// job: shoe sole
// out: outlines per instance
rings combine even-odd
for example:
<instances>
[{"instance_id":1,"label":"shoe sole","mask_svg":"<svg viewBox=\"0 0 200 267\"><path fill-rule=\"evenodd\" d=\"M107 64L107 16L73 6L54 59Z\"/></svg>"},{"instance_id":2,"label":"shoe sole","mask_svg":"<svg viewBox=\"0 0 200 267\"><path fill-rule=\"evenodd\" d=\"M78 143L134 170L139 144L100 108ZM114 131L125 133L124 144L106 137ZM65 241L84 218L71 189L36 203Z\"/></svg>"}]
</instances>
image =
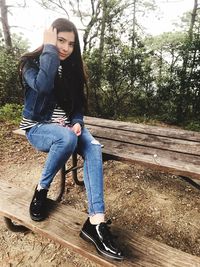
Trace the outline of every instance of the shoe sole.
<instances>
[{"instance_id":1,"label":"shoe sole","mask_svg":"<svg viewBox=\"0 0 200 267\"><path fill-rule=\"evenodd\" d=\"M32 215L30 211L29 210L29 214L32 220L35 221L39 222L44 220L48 217L46 216L42 216L38 217L33 215L33 213Z\"/></svg>"},{"instance_id":2,"label":"shoe sole","mask_svg":"<svg viewBox=\"0 0 200 267\"><path fill-rule=\"evenodd\" d=\"M37 221L38 222L42 221L46 219L46 217L42 217L42 219L40 216L40 218L32 216L31 214L30 216L33 221Z\"/></svg>"},{"instance_id":3,"label":"shoe sole","mask_svg":"<svg viewBox=\"0 0 200 267\"><path fill-rule=\"evenodd\" d=\"M83 231L80 232L80 237L84 240L94 244L97 251L100 255L105 256L111 259L115 260L120 261L124 260L124 257L121 256L121 257L108 254L100 249L92 238Z\"/></svg>"}]
</instances>

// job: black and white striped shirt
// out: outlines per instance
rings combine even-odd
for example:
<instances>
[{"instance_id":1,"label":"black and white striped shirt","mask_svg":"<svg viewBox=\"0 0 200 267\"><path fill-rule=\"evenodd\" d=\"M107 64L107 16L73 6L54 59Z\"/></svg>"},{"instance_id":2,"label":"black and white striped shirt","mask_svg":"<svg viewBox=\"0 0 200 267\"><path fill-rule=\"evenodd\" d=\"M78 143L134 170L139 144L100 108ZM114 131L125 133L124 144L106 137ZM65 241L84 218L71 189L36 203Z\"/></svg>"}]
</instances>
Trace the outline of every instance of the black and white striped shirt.
<instances>
[{"instance_id":1,"label":"black and white striped shirt","mask_svg":"<svg viewBox=\"0 0 200 267\"><path fill-rule=\"evenodd\" d=\"M57 106L54 110L52 116L50 120L51 123L57 123L66 124L70 124L70 122L66 115L65 111L61 109L61 108ZM28 119L27 119L23 117L23 118L19 126L20 129L25 130L30 128L34 126L39 123L39 122Z\"/></svg>"}]
</instances>

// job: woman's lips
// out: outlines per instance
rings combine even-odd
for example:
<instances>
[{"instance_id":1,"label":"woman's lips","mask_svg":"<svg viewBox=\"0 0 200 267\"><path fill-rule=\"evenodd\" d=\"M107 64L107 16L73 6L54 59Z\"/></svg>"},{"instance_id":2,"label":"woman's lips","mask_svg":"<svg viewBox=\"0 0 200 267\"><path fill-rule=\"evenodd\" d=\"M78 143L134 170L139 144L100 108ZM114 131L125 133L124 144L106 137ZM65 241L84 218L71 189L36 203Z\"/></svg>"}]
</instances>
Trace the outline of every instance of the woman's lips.
<instances>
[{"instance_id":1,"label":"woman's lips","mask_svg":"<svg viewBox=\"0 0 200 267\"><path fill-rule=\"evenodd\" d=\"M62 57L67 57L69 55L60 53L58 54Z\"/></svg>"}]
</instances>

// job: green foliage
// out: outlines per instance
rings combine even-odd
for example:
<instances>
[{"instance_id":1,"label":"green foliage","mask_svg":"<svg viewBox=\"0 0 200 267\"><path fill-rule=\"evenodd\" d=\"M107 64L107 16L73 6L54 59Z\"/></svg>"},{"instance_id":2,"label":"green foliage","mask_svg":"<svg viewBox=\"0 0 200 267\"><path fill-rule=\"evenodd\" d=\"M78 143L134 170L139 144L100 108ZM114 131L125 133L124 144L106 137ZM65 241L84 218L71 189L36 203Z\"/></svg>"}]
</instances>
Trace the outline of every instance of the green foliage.
<instances>
[{"instance_id":1,"label":"green foliage","mask_svg":"<svg viewBox=\"0 0 200 267\"><path fill-rule=\"evenodd\" d=\"M100 69L98 63L98 49L94 50L89 55L85 55L85 60L89 69L90 83L90 102L92 105L92 114L95 114L99 116L117 118L121 116L131 116L135 115L139 116L143 114L149 114L153 113L155 104L151 104L155 101L154 90L152 85L153 77L151 65L151 54L148 53L142 42L138 39L135 45L134 51L130 46L123 44L121 40L114 35L114 33L110 33L110 37L106 38L105 51L101 61L102 65L101 74L101 87L97 89L96 82L96 78L98 77Z\"/></svg>"},{"instance_id":2,"label":"green foliage","mask_svg":"<svg viewBox=\"0 0 200 267\"><path fill-rule=\"evenodd\" d=\"M200 71L199 66L200 60L199 51L200 43L198 35L194 35L192 43L188 41L187 35L181 32L173 33L166 33L160 36L148 38L144 43L138 35L135 39L134 50L129 44L124 44L114 31L110 30L110 35L105 38L105 48L103 56L101 60L101 69L98 63L98 49L94 49L84 56L89 70L90 82L90 92L91 114L104 117L119 118L134 117L153 118L171 124L179 124L189 120L191 121L200 116L200 89L199 85ZM181 103L182 111L184 115L182 121L178 113L179 102ZM97 76L98 78L101 71L101 86L97 88ZM187 64L184 63L187 55ZM184 64L186 68L184 73Z\"/></svg>"},{"instance_id":3,"label":"green foliage","mask_svg":"<svg viewBox=\"0 0 200 267\"><path fill-rule=\"evenodd\" d=\"M81 13L81 9L84 5L84 1L78 1L80 9L78 13L86 24L84 39L84 60L87 66L89 74L89 115L126 120L134 118L148 122L153 119L173 124L177 124L197 130L199 126L200 112L200 42L200 34L199 30L200 16L199 8L192 26L191 13L187 13L182 19L179 31L166 33L157 36L145 38L142 29L142 25L139 25L138 14L146 14L155 8L155 1L141 1L97 0L92 2L91 14L87 8ZM12 51L8 51L3 47L0 32L0 106L10 103L22 104L23 94L18 79L17 69L18 59L27 48L26 42L19 36L13 36L14 47ZM55 9L56 5L49 5L50 1L40 1L43 6ZM68 1L62 1L61 8L64 12ZM77 14L75 4L70 1L74 14ZM14 112L11 108L8 113Z\"/></svg>"},{"instance_id":4,"label":"green foliage","mask_svg":"<svg viewBox=\"0 0 200 267\"><path fill-rule=\"evenodd\" d=\"M183 125L187 122L196 121L200 118L200 67L200 53L199 49L200 45L200 35L199 31L200 15L199 9L189 12L180 20L180 24L176 27L177 31L161 34L160 36L145 38L140 17L144 15L147 16L153 10L155 13L156 1L108 0L91 1L91 13L86 8L82 14L82 18L86 26L85 34L84 59L88 68L90 80L89 101L90 115L100 116L110 118L123 118L138 117L146 119L152 118L160 120L167 123ZM79 1L80 16L84 1ZM51 1L42 1L44 4Z\"/></svg>"},{"instance_id":5,"label":"green foliage","mask_svg":"<svg viewBox=\"0 0 200 267\"><path fill-rule=\"evenodd\" d=\"M0 120L3 121L7 121L11 122L15 124L19 124L20 121L22 117L22 110L23 106L18 104L5 104L4 106L0 108Z\"/></svg>"},{"instance_id":6,"label":"green foliage","mask_svg":"<svg viewBox=\"0 0 200 267\"><path fill-rule=\"evenodd\" d=\"M187 123L184 125L184 128L188 130L196 131L200 132L200 121L191 121Z\"/></svg>"},{"instance_id":7,"label":"green foliage","mask_svg":"<svg viewBox=\"0 0 200 267\"><path fill-rule=\"evenodd\" d=\"M17 60L13 54L12 54L5 49L0 50L0 106L4 105L6 103L11 103L18 102L19 100L19 85L17 76Z\"/></svg>"},{"instance_id":8,"label":"green foliage","mask_svg":"<svg viewBox=\"0 0 200 267\"><path fill-rule=\"evenodd\" d=\"M18 62L21 54L25 52L27 48L27 46L26 41L22 41L24 40L19 36L14 36L13 38L13 42L14 46L13 46L12 50L7 50L4 46L4 45L0 43L0 106L1 106L7 103L22 103L23 95L20 84L18 78Z\"/></svg>"}]
</instances>

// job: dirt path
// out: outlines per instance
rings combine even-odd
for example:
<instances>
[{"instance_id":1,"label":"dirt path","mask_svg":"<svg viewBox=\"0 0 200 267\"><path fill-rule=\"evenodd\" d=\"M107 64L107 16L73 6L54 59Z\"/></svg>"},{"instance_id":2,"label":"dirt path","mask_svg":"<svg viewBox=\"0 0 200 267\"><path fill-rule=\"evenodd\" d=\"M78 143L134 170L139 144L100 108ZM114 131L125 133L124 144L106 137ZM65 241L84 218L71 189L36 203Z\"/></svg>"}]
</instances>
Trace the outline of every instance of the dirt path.
<instances>
[{"instance_id":1,"label":"dirt path","mask_svg":"<svg viewBox=\"0 0 200 267\"><path fill-rule=\"evenodd\" d=\"M107 212L113 223L146 236L150 237L194 255L200 256L200 191L186 182L175 176L151 171L136 165L129 165L111 161L104 164L105 180L105 196ZM20 233L16 234L11 232L6 228L2 219L0 219L0 266L62 266L97 266L76 254L47 239L45 239L33 233L24 234ZM0 139L1 143L0 154L0 181L5 180L18 186L30 188L34 189L35 184L36 184L45 159L45 154L35 152L23 138L13 136L11 132L13 126L0 124ZM67 183L67 189L62 203L67 203L80 210L86 211L87 206L84 188L74 185L70 177ZM51 194L55 196L56 186L56 182L52 186Z\"/></svg>"}]
</instances>

